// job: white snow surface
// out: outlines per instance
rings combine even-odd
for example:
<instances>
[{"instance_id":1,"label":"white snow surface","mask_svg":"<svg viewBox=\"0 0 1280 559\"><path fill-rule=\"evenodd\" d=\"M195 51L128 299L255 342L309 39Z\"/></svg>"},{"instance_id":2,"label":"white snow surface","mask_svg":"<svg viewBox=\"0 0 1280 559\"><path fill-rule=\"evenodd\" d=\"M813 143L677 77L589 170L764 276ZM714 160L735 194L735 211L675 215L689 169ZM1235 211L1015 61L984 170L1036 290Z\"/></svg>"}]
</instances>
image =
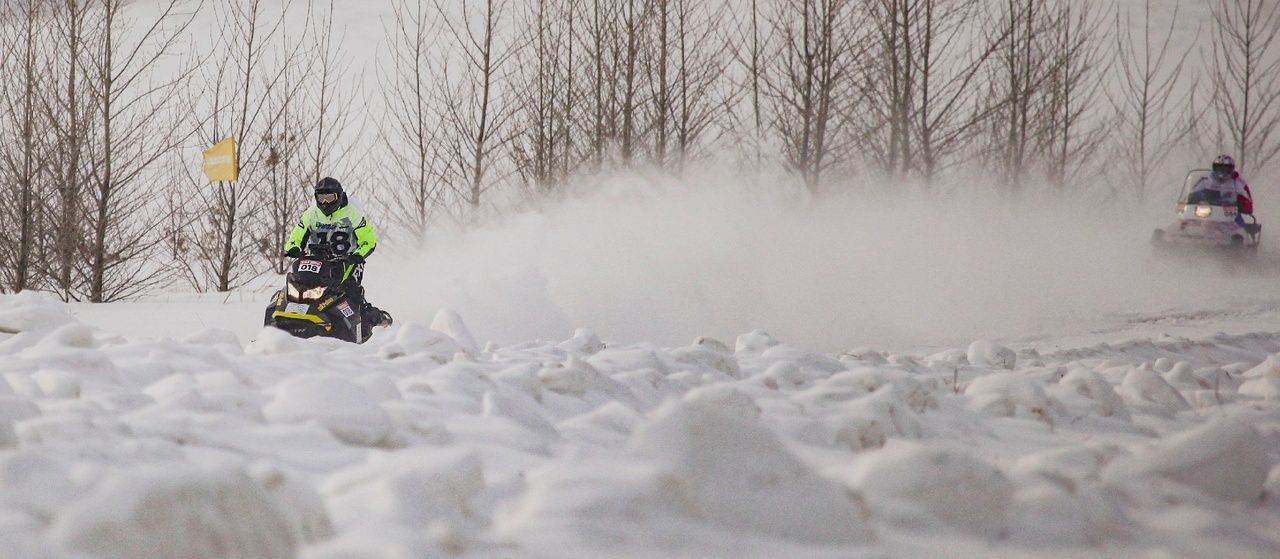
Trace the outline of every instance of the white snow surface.
<instances>
[{"instance_id":1,"label":"white snow surface","mask_svg":"<svg viewBox=\"0 0 1280 559\"><path fill-rule=\"evenodd\" d=\"M1280 554L1280 332L1245 327L1280 323L1275 309L1236 320L1215 315L1176 319L1185 336L1166 335L1167 318L1151 317L1073 337L992 341L898 353L866 348L825 355L757 330L728 341L702 337L683 347L611 343L582 328L556 340L480 345L460 314L441 310L429 324L403 320L360 347L331 340L298 340L266 328L245 338L218 327L181 333L185 312L217 316L224 303L191 297L182 304L129 303L112 307L118 317L132 310L154 329L168 322L171 338L112 332L107 322L85 323L97 310L26 293L0 296L0 558L62 558L735 557L1260 557ZM246 305L239 322L258 316Z\"/></svg>"}]
</instances>

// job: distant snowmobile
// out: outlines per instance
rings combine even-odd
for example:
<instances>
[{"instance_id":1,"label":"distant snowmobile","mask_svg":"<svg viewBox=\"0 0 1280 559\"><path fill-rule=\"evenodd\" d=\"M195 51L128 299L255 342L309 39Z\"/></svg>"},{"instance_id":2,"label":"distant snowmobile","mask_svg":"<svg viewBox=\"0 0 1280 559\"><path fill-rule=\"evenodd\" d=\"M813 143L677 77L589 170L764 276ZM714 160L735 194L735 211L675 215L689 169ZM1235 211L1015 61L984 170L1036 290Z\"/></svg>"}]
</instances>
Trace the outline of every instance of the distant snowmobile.
<instances>
[{"instance_id":1,"label":"distant snowmobile","mask_svg":"<svg viewBox=\"0 0 1280 559\"><path fill-rule=\"evenodd\" d=\"M362 301L343 291L344 259L333 257L326 246L313 244L309 248L311 254L294 259L286 276L286 286L275 294L273 301L266 309L264 326L273 326L299 338L332 337L355 343L364 343L371 335L371 328L366 325L361 310Z\"/></svg>"},{"instance_id":2,"label":"distant snowmobile","mask_svg":"<svg viewBox=\"0 0 1280 559\"><path fill-rule=\"evenodd\" d=\"M1176 220L1164 229L1154 229L1152 236L1152 244L1159 252L1188 253L1198 250L1238 257L1247 257L1256 254L1261 238L1261 226L1252 214L1240 214L1236 195L1223 195L1211 187L1211 171L1207 169L1196 169L1188 173L1176 207Z\"/></svg>"}]
</instances>

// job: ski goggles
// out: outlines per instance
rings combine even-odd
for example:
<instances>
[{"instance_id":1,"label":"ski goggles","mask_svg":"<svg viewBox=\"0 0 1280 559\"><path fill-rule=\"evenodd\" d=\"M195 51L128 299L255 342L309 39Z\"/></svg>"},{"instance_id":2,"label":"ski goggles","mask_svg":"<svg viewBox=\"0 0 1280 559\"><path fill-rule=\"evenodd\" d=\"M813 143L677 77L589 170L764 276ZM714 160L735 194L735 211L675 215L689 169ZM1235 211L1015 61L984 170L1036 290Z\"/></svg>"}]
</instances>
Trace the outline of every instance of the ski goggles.
<instances>
[{"instance_id":1,"label":"ski goggles","mask_svg":"<svg viewBox=\"0 0 1280 559\"><path fill-rule=\"evenodd\" d=\"M336 203L339 199L340 195L335 192L323 192L314 194L318 204L331 204Z\"/></svg>"}]
</instances>

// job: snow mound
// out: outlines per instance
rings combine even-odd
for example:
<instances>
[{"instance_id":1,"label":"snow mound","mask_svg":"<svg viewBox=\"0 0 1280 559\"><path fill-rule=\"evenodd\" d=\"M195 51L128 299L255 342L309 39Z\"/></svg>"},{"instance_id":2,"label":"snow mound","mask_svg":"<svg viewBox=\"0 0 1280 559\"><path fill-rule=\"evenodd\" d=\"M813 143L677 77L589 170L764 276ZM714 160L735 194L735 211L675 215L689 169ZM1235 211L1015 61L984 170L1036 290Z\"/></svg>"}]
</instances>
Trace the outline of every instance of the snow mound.
<instances>
[{"instance_id":1,"label":"snow mound","mask_svg":"<svg viewBox=\"0 0 1280 559\"><path fill-rule=\"evenodd\" d=\"M80 323L67 323L55 328L43 337L36 347L40 349L57 348L78 348L89 349L98 347L98 343L95 338L93 328Z\"/></svg>"},{"instance_id":2,"label":"snow mound","mask_svg":"<svg viewBox=\"0 0 1280 559\"><path fill-rule=\"evenodd\" d=\"M1258 365L1244 372L1243 376L1250 379L1263 378L1267 378L1280 379L1280 354L1273 354L1268 356L1265 360Z\"/></svg>"},{"instance_id":3,"label":"snow mound","mask_svg":"<svg viewBox=\"0 0 1280 559\"><path fill-rule=\"evenodd\" d=\"M1173 436L1144 451L1114 460L1103 472L1104 480L1116 483L1140 482L1152 476L1176 482L1198 489L1206 494L1225 500L1255 502L1262 496L1270 467L1265 442L1248 417L1233 417L1213 421L1194 430Z\"/></svg>"},{"instance_id":4,"label":"snow mound","mask_svg":"<svg viewBox=\"0 0 1280 559\"><path fill-rule=\"evenodd\" d=\"M481 349L458 313L449 309L440 309L435 316L431 325L431 329L449 336L453 340L466 352L471 355L478 355Z\"/></svg>"},{"instance_id":5,"label":"snow mound","mask_svg":"<svg viewBox=\"0 0 1280 559\"><path fill-rule=\"evenodd\" d=\"M1096 484L1067 484L1044 481L1018 489L1008 511L1011 539L1024 544L1042 546L1068 546L1097 545L1121 531L1129 523L1125 517L1115 512L1116 506Z\"/></svg>"},{"instance_id":6,"label":"snow mound","mask_svg":"<svg viewBox=\"0 0 1280 559\"><path fill-rule=\"evenodd\" d=\"M662 406L637 428L628 451L619 456L570 459L543 467L529 475L529 488L510 514L498 526L502 532L536 532L543 526L571 523L593 539L613 537L622 542L644 537L634 523L661 521L667 525L678 519L735 533L766 535L792 541L827 544L859 544L873 540L868 515L858 495L816 474L787 451L777 437L754 418L758 411L744 394L712 388ZM675 538L673 531L662 538Z\"/></svg>"},{"instance_id":7,"label":"snow mound","mask_svg":"<svg viewBox=\"0 0 1280 559\"><path fill-rule=\"evenodd\" d=\"M986 536L998 536L1007 526L1007 513L1014 494L1014 484L995 467L965 452L906 442L896 443L866 454L854 464L847 478L850 484L864 493L869 499L901 502L916 506L953 526Z\"/></svg>"},{"instance_id":8,"label":"snow mound","mask_svg":"<svg viewBox=\"0 0 1280 559\"><path fill-rule=\"evenodd\" d=\"M379 351L379 355L387 359L392 359L414 355L425 355L439 363L445 363L452 359L454 355L463 351L463 346L459 345L453 338L421 323L410 321L399 327L395 337L395 341L383 346Z\"/></svg>"},{"instance_id":9,"label":"snow mound","mask_svg":"<svg viewBox=\"0 0 1280 559\"><path fill-rule=\"evenodd\" d=\"M485 486L481 461L473 452L457 449L431 449L427 448L371 454L366 463L336 472L323 482L321 489L338 526L347 529L363 524L378 526L395 525L411 528L426 528L437 521L457 526L465 526L476 521L472 501Z\"/></svg>"},{"instance_id":10,"label":"snow mound","mask_svg":"<svg viewBox=\"0 0 1280 559\"><path fill-rule=\"evenodd\" d=\"M308 479L293 475L282 469L263 460L249 466L248 474L266 491L290 526L295 540L307 544L312 544L333 537L333 527L323 501Z\"/></svg>"},{"instance_id":11,"label":"snow mound","mask_svg":"<svg viewBox=\"0 0 1280 559\"><path fill-rule=\"evenodd\" d=\"M235 333L228 330L215 328L208 328L193 333L183 338L184 342L189 344L215 346L224 345L240 347L241 343Z\"/></svg>"},{"instance_id":12,"label":"snow mound","mask_svg":"<svg viewBox=\"0 0 1280 559\"><path fill-rule=\"evenodd\" d=\"M761 330L755 330L738 336L735 343L735 353L755 353L762 352L770 347L779 345L781 343L768 333Z\"/></svg>"},{"instance_id":13,"label":"snow mound","mask_svg":"<svg viewBox=\"0 0 1280 559\"><path fill-rule=\"evenodd\" d=\"M1271 401L1280 400L1280 354L1272 354L1258 365L1244 372L1242 376L1248 380L1240 384L1238 391L1242 395L1255 397Z\"/></svg>"},{"instance_id":14,"label":"snow mound","mask_svg":"<svg viewBox=\"0 0 1280 559\"><path fill-rule=\"evenodd\" d=\"M49 331L77 321L66 310L63 305L50 297L30 292L0 295L0 334L36 333Z\"/></svg>"},{"instance_id":15,"label":"snow mound","mask_svg":"<svg viewBox=\"0 0 1280 559\"><path fill-rule=\"evenodd\" d=\"M969 364L976 366L986 366L1011 370L1015 367L1017 360L1016 354L1012 349L988 340L978 340L971 343L968 348L966 356Z\"/></svg>"},{"instance_id":16,"label":"snow mound","mask_svg":"<svg viewBox=\"0 0 1280 559\"><path fill-rule=\"evenodd\" d=\"M264 355L274 355L292 353L303 349L303 341L282 330L272 327L263 327L246 348L246 353Z\"/></svg>"},{"instance_id":17,"label":"snow mound","mask_svg":"<svg viewBox=\"0 0 1280 559\"><path fill-rule=\"evenodd\" d=\"M1151 370L1139 367L1129 371L1117 392L1135 402L1152 404L1169 412L1175 412L1189 410L1191 406L1179 391L1167 382L1162 376Z\"/></svg>"},{"instance_id":18,"label":"snow mound","mask_svg":"<svg viewBox=\"0 0 1280 559\"><path fill-rule=\"evenodd\" d=\"M1008 372L985 375L974 380L965 388L965 395L971 398L971 404L974 408L993 415L1007 417L1018 415L1028 415L1051 424L1050 414L1059 404L1051 399L1045 392L1043 384L1019 373Z\"/></svg>"},{"instance_id":19,"label":"snow mound","mask_svg":"<svg viewBox=\"0 0 1280 559\"><path fill-rule=\"evenodd\" d=\"M789 453L775 435L756 421L756 408L744 395L727 392L698 392L682 403L671 403L658 409L649 420L638 427L632 442L634 452L677 479L694 507L706 522L729 529L761 533L812 542L849 543L869 541L872 537L860 499L831 481L817 475Z\"/></svg>"},{"instance_id":20,"label":"snow mound","mask_svg":"<svg viewBox=\"0 0 1280 559\"><path fill-rule=\"evenodd\" d=\"M1262 377L1249 380L1241 384L1238 391L1240 395L1250 396L1272 401L1280 400L1280 378Z\"/></svg>"},{"instance_id":21,"label":"snow mound","mask_svg":"<svg viewBox=\"0 0 1280 559\"><path fill-rule=\"evenodd\" d=\"M92 495L72 505L58 516L51 530L51 538L66 555L77 553L101 559L171 559L177 557L196 559L288 559L296 556L297 543L288 524L264 490L242 472L228 469L210 470L179 464L168 464L137 469L111 477Z\"/></svg>"},{"instance_id":22,"label":"snow mound","mask_svg":"<svg viewBox=\"0 0 1280 559\"><path fill-rule=\"evenodd\" d=\"M1126 421L1130 420L1130 413L1124 401L1107 380L1097 372L1081 367L1072 369L1060 379L1054 394L1068 406L1074 407L1073 400L1082 402L1085 409L1101 417L1113 417Z\"/></svg>"},{"instance_id":23,"label":"snow mound","mask_svg":"<svg viewBox=\"0 0 1280 559\"><path fill-rule=\"evenodd\" d=\"M377 400L357 384L335 375L323 374L302 374L289 377L277 385L274 397L262 410L265 417L270 421L280 423L294 423L312 420L317 421L344 442L362 445L375 445L384 441L390 433L392 424L389 416L378 404Z\"/></svg>"},{"instance_id":24,"label":"snow mound","mask_svg":"<svg viewBox=\"0 0 1280 559\"><path fill-rule=\"evenodd\" d=\"M593 355L605 349L605 344L590 330L580 328L575 330L573 337L561 343L556 346L566 351L576 353L587 356Z\"/></svg>"}]
</instances>

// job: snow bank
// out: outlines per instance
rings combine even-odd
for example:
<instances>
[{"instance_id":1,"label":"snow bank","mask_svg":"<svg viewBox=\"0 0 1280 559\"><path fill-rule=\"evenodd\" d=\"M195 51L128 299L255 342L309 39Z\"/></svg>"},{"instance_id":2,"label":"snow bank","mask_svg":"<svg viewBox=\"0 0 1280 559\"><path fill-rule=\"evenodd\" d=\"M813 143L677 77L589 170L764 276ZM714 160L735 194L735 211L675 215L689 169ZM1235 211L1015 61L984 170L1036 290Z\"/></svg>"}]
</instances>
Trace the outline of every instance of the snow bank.
<instances>
[{"instance_id":1,"label":"snow bank","mask_svg":"<svg viewBox=\"0 0 1280 559\"><path fill-rule=\"evenodd\" d=\"M1052 393L1068 406L1084 408L1086 412L1102 417L1112 417L1126 421L1130 420L1130 413L1124 401L1109 382L1097 372L1081 367L1077 367L1072 369L1059 380L1058 388ZM1076 406L1075 402L1084 402Z\"/></svg>"},{"instance_id":2,"label":"snow bank","mask_svg":"<svg viewBox=\"0 0 1280 559\"><path fill-rule=\"evenodd\" d=\"M757 410L745 395L729 393L695 393L683 404L670 404L656 411L651 419L638 428L633 443L635 453L683 481L687 495L706 522L732 529L770 534L779 537L831 543L850 543L870 540L872 536L866 525L866 515L857 496L841 490L835 483L818 476L789 454L775 436L756 421Z\"/></svg>"},{"instance_id":3,"label":"snow bank","mask_svg":"<svg viewBox=\"0 0 1280 559\"><path fill-rule=\"evenodd\" d=\"M7 334L12 335L23 333L42 333L76 321L67 311L65 306L51 297L33 292L23 292L16 294L0 294L0 336ZM0 342L5 338L0 337Z\"/></svg>"},{"instance_id":4,"label":"snow bank","mask_svg":"<svg viewBox=\"0 0 1280 559\"><path fill-rule=\"evenodd\" d=\"M1055 556L1063 553L1192 556L1230 535L1244 557L1280 554L1280 543L1268 531L1278 517L1271 497L1280 492L1274 394L1280 394L1280 334L1123 342L1044 354L1026 348L1014 355L994 341L913 353L857 349L835 356L781 342L761 330L741 335L732 346L704 336L685 346L607 345L582 328L569 339L478 347L458 316L445 313L430 325L406 320L367 346L295 338L267 329L244 349L230 330L204 329L184 338L132 341L104 334L71 318L49 319L55 304L19 333L0 333L0 557L227 557L596 557L619 556L756 557L959 554ZM0 313L45 304L37 298L14 308L0 295Z\"/></svg>"},{"instance_id":5,"label":"snow bank","mask_svg":"<svg viewBox=\"0 0 1280 559\"><path fill-rule=\"evenodd\" d=\"M478 521L473 500L484 487L483 469L478 456L473 452L456 449L413 449L401 451L373 453L365 463L336 472L323 482L321 490L336 525L346 530L361 525L385 526L394 525L422 529L439 522L462 527L475 525Z\"/></svg>"},{"instance_id":6,"label":"snow bank","mask_svg":"<svg viewBox=\"0 0 1280 559\"><path fill-rule=\"evenodd\" d=\"M1241 395L1249 396L1273 401L1280 400L1280 354L1271 354L1262 363L1244 372L1242 376L1248 380L1240 384L1238 390Z\"/></svg>"},{"instance_id":7,"label":"snow bank","mask_svg":"<svg viewBox=\"0 0 1280 559\"><path fill-rule=\"evenodd\" d=\"M862 455L847 474L847 482L873 500L896 501L916 506L952 525L988 537L994 537L1002 533L1007 525L1007 515L1015 488L1012 482L995 467L965 452L913 443L896 442L881 449Z\"/></svg>"},{"instance_id":8,"label":"snow bank","mask_svg":"<svg viewBox=\"0 0 1280 559\"><path fill-rule=\"evenodd\" d=\"M472 355L478 354L480 350L479 346L460 316L454 311L447 309L440 309L435 316L431 325L431 329L448 336L459 345L461 349Z\"/></svg>"},{"instance_id":9,"label":"snow bank","mask_svg":"<svg viewBox=\"0 0 1280 559\"><path fill-rule=\"evenodd\" d=\"M170 559L177 557L196 559L288 559L296 556L298 544L289 525L262 488L242 472L228 469L207 469L181 464L167 464L136 469L118 474L103 483L94 494L72 505L58 515L51 529L51 539L64 554L81 553L101 559Z\"/></svg>"},{"instance_id":10,"label":"snow bank","mask_svg":"<svg viewBox=\"0 0 1280 559\"><path fill-rule=\"evenodd\" d=\"M636 429L628 452L615 458L587 458L550 465L531 474L527 493L499 528L508 533L535 531L541 526L570 522L582 529L620 532L633 523L676 518L741 534L762 534L790 540L829 544L856 544L873 540L867 513L856 494L816 474L790 454L772 432L760 425L756 417L759 411L745 394L717 390L698 393L681 402L670 402L657 410Z\"/></svg>"},{"instance_id":11,"label":"snow bank","mask_svg":"<svg viewBox=\"0 0 1280 559\"><path fill-rule=\"evenodd\" d=\"M375 445L384 441L391 432L391 422L388 415L371 395L358 385L337 375L308 373L292 376L281 382L276 388L274 397L262 410L265 417L271 422L292 423L314 420L318 422L334 434L338 439L352 444Z\"/></svg>"},{"instance_id":12,"label":"snow bank","mask_svg":"<svg viewBox=\"0 0 1280 559\"><path fill-rule=\"evenodd\" d=\"M379 355L386 359L394 359L409 356L421 356L432 360L438 363L447 363L457 354L464 351L463 347L448 335L421 323L410 321L398 327L394 341L383 346L379 350Z\"/></svg>"},{"instance_id":13,"label":"snow bank","mask_svg":"<svg viewBox=\"0 0 1280 559\"><path fill-rule=\"evenodd\" d=\"M1255 502L1261 497L1271 465L1267 456L1266 445L1248 417L1233 417L1213 421L1192 431L1176 435L1132 456L1118 459L1110 464L1102 473L1105 480L1120 484L1131 484L1155 477L1183 484L1220 499L1248 502Z\"/></svg>"},{"instance_id":14,"label":"snow bank","mask_svg":"<svg viewBox=\"0 0 1280 559\"><path fill-rule=\"evenodd\" d=\"M976 366L986 366L1011 370L1015 367L1017 360L1016 353L1008 347L986 340L979 340L971 343L966 354L969 364Z\"/></svg>"},{"instance_id":15,"label":"snow bank","mask_svg":"<svg viewBox=\"0 0 1280 559\"><path fill-rule=\"evenodd\" d=\"M974 408L996 416L1012 416L1022 414L1028 415L1052 425L1051 413L1060 405L1047 396L1043 384L1018 373L1009 372L986 375L973 380L965 389L965 395L971 397L971 404Z\"/></svg>"},{"instance_id":16,"label":"snow bank","mask_svg":"<svg viewBox=\"0 0 1280 559\"><path fill-rule=\"evenodd\" d=\"M1171 385L1160 375L1149 369L1138 367L1129 371L1117 392L1133 403L1144 404L1149 404L1170 413L1188 410L1192 407L1179 391Z\"/></svg>"}]
</instances>

